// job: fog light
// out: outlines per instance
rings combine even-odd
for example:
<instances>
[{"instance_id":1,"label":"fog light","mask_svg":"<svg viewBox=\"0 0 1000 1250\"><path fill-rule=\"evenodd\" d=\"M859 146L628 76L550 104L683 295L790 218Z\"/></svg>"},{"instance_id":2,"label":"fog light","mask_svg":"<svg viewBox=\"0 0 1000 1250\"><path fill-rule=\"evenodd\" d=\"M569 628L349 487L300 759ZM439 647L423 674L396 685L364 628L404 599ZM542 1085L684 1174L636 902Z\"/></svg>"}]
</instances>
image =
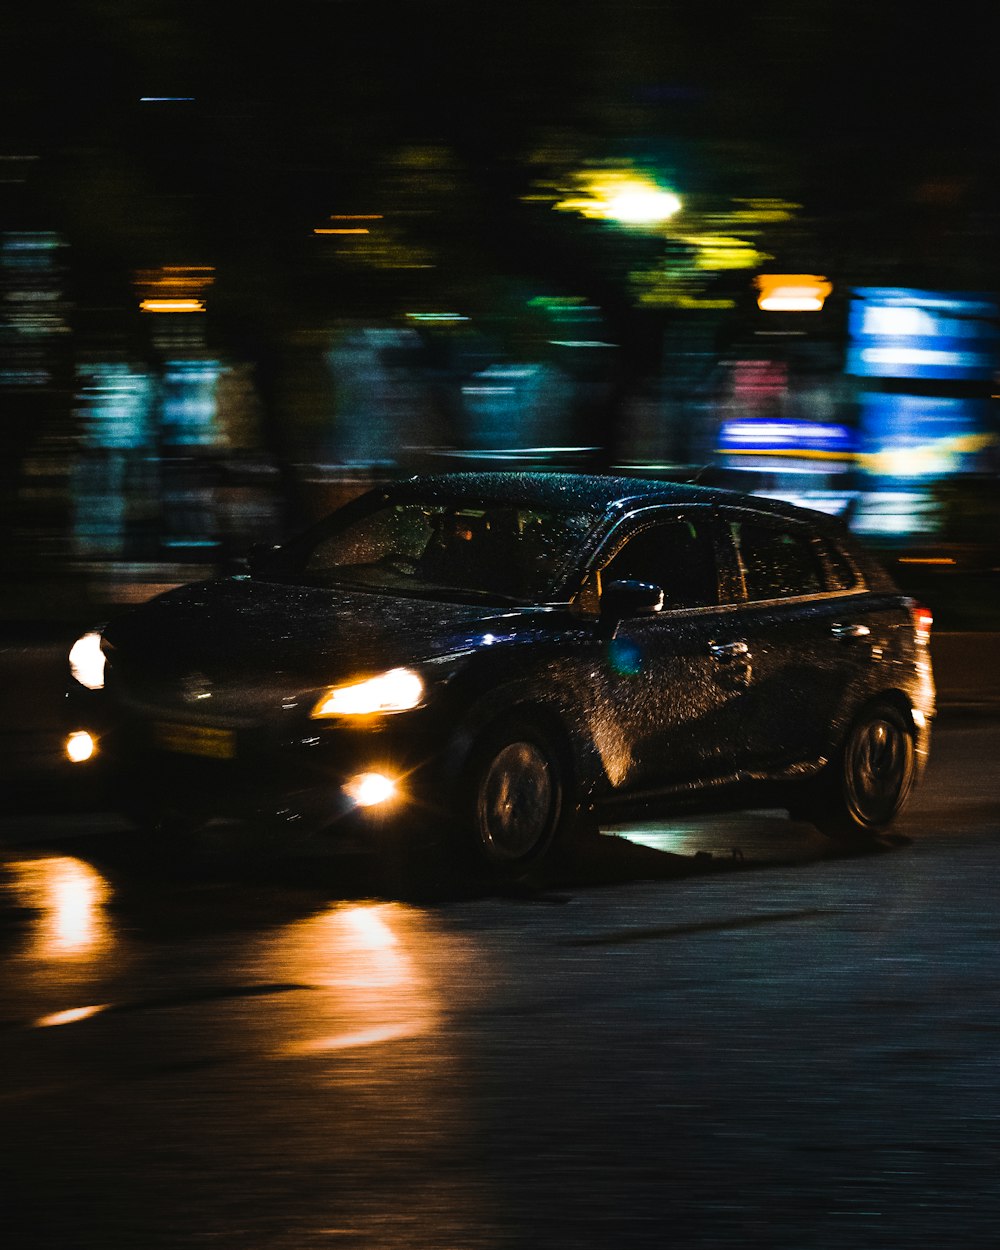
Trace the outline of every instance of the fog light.
<instances>
[{"instance_id":1,"label":"fog light","mask_svg":"<svg viewBox=\"0 0 1000 1250\"><path fill-rule=\"evenodd\" d=\"M75 763L85 762L93 757L97 750L97 741L91 734L85 731L74 731L67 736L64 746L65 753L69 760Z\"/></svg>"},{"instance_id":2,"label":"fog light","mask_svg":"<svg viewBox=\"0 0 1000 1250\"><path fill-rule=\"evenodd\" d=\"M358 807L371 807L390 801L397 796L396 782L383 774L374 772L361 773L350 779L344 786L344 791Z\"/></svg>"}]
</instances>

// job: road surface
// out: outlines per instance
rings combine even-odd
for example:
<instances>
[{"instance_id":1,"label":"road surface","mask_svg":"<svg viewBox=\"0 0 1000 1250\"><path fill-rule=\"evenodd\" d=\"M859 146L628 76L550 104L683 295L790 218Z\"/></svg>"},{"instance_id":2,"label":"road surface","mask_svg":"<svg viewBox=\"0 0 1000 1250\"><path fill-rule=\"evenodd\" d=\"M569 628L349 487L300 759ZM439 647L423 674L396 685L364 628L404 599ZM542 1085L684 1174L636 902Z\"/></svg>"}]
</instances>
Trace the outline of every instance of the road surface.
<instances>
[{"instance_id":1,"label":"road surface","mask_svg":"<svg viewBox=\"0 0 1000 1250\"><path fill-rule=\"evenodd\" d=\"M896 838L876 854L843 855L810 829L769 812L624 827L592 843L577 864L535 890L502 894L456 889L418 900L393 896L370 863L306 860L244 870L221 854L181 869L123 867L110 823L59 812L0 820L0 1215L4 1247L119 1250L204 1246L220 1250L403 1250L619 1250L630 1247L890 1250L995 1247L1000 1226L1000 959L1000 803L996 800L1000 721L956 714L939 724L931 769Z\"/></svg>"}]
</instances>

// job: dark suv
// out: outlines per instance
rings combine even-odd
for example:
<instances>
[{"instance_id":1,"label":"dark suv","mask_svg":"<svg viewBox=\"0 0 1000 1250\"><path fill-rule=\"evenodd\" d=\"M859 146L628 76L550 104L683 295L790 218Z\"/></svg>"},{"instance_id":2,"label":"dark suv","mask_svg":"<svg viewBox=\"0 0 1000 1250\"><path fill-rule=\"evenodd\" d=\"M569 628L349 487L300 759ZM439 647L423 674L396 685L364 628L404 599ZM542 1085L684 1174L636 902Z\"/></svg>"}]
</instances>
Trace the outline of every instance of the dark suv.
<instances>
[{"instance_id":1,"label":"dark suv","mask_svg":"<svg viewBox=\"0 0 1000 1250\"><path fill-rule=\"evenodd\" d=\"M218 816L268 822L275 828L390 833L400 840L445 836L498 874L522 872L587 817L697 801L710 806L780 803L840 839L877 838L895 817L926 760L934 705L927 610L905 597L837 522L821 514L726 491L613 477L489 472L418 477L364 494L297 539L253 553L249 573L171 590L79 639L72 651L70 752L87 767L104 768L116 802L165 835Z\"/></svg>"}]
</instances>

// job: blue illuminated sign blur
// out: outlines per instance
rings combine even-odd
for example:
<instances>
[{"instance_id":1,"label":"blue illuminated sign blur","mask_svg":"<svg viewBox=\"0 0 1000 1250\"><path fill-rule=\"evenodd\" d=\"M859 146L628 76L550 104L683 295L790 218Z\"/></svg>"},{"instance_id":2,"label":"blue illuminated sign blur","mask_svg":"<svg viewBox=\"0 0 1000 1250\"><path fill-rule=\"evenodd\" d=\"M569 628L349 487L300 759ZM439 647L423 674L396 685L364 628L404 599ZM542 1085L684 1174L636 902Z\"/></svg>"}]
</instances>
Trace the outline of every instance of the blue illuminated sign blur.
<instances>
[{"instance_id":1,"label":"blue illuminated sign blur","mask_svg":"<svg viewBox=\"0 0 1000 1250\"><path fill-rule=\"evenodd\" d=\"M76 368L78 409L81 419L81 430L85 447L125 450L151 446L154 440L154 416L155 386L149 374L137 366L124 362L99 362L79 363Z\"/></svg>"},{"instance_id":2,"label":"blue illuminated sign blur","mask_svg":"<svg viewBox=\"0 0 1000 1250\"><path fill-rule=\"evenodd\" d=\"M861 460L867 473L883 479L935 479L953 472L973 470L993 439L988 430L989 400L956 397L871 393L861 396L860 426L862 443Z\"/></svg>"},{"instance_id":3,"label":"blue illuminated sign blur","mask_svg":"<svg viewBox=\"0 0 1000 1250\"><path fill-rule=\"evenodd\" d=\"M204 359L171 359L166 362L163 375L162 428L165 444L176 447L212 446L218 443L220 438L216 418L216 388L220 371L220 361Z\"/></svg>"},{"instance_id":4,"label":"blue illuminated sign blur","mask_svg":"<svg viewBox=\"0 0 1000 1250\"><path fill-rule=\"evenodd\" d=\"M856 288L852 297L848 325L850 340L847 357L847 372L857 376L908 379L989 380L1000 364L1000 327L995 296L965 293L940 293L901 288Z\"/></svg>"},{"instance_id":5,"label":"blue illuminated sign blur","mask_svg":"<svg viewBox=\"0 0 1000 1250\"><path fill-rule=\"evenodd\" d=\"M720 428L718 451L724 455L761 455L796 456L805 458L848 459L854 457L855 439L852 429L842 424L796 420L755 419L751 418L724 422Z\"/></svg>"}]
</instances>

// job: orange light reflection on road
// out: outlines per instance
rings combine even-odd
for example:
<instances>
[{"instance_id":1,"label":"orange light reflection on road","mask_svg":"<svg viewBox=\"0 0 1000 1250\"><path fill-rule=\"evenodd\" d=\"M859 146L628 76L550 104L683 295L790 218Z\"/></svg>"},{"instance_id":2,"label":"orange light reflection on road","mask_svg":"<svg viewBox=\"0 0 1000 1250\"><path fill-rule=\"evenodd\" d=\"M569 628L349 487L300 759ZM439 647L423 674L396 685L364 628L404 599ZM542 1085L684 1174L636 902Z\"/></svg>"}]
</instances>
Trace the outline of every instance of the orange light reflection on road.
<instances>
[{"instance_id":1,"label":"orange light reflection on road","mask_svg":"<svg viewBox=\"0 0 1000 1250\"><path fill-rule=\"evenodd\" d=\"M398 903L336 907L294 927L297 952L295 977L330 991L328 1019L337 1026L312 1036L288 1040L282 1053L297 1055L371 1045L425 1033L433 1028L439 1013L436 1001L425 987L409 947L407 930L416 915Z\"/></svg>"},{"instance_id":2,"label":"orange light reflection on road","mask_svg":"<svg viewBox=\"0 0 1000 1250\"><path fill-rule=\"evenodd\" d=\"M21 904L38 913L31 931L33 957L49 959L67 958L93 953L107 946L110 939L104 905L110 893L107 883L94 868L70 856L19 860L9 865L15 895Z\"/></svg>"},{"instance_id":3,"label":"orange light reflection on road","mask_svg":"<svg viewBox=\"0 0 1000 1250\"><path fill-rule=\"evenodd\" d=\"M51 1027L78 1022L96 1015L108 1009L111 1004L96 1004L64 1010L41 1017L34 1022L35 1027Z\"/></svg>"},{"instance_id":4,"label":"orange light reflection on road","mask_svg":"<svg viewBox=\"0 0 1000 1250\"><path fill-rule=\"evenodd\" d=\"M398 1024L382 1026L366 1030L291 1044L286 1050L285 1054L304 1054L357 1048L415 1036L429 1030L431 1019L415 1018Z\"/></svg>"}]
</instances>

